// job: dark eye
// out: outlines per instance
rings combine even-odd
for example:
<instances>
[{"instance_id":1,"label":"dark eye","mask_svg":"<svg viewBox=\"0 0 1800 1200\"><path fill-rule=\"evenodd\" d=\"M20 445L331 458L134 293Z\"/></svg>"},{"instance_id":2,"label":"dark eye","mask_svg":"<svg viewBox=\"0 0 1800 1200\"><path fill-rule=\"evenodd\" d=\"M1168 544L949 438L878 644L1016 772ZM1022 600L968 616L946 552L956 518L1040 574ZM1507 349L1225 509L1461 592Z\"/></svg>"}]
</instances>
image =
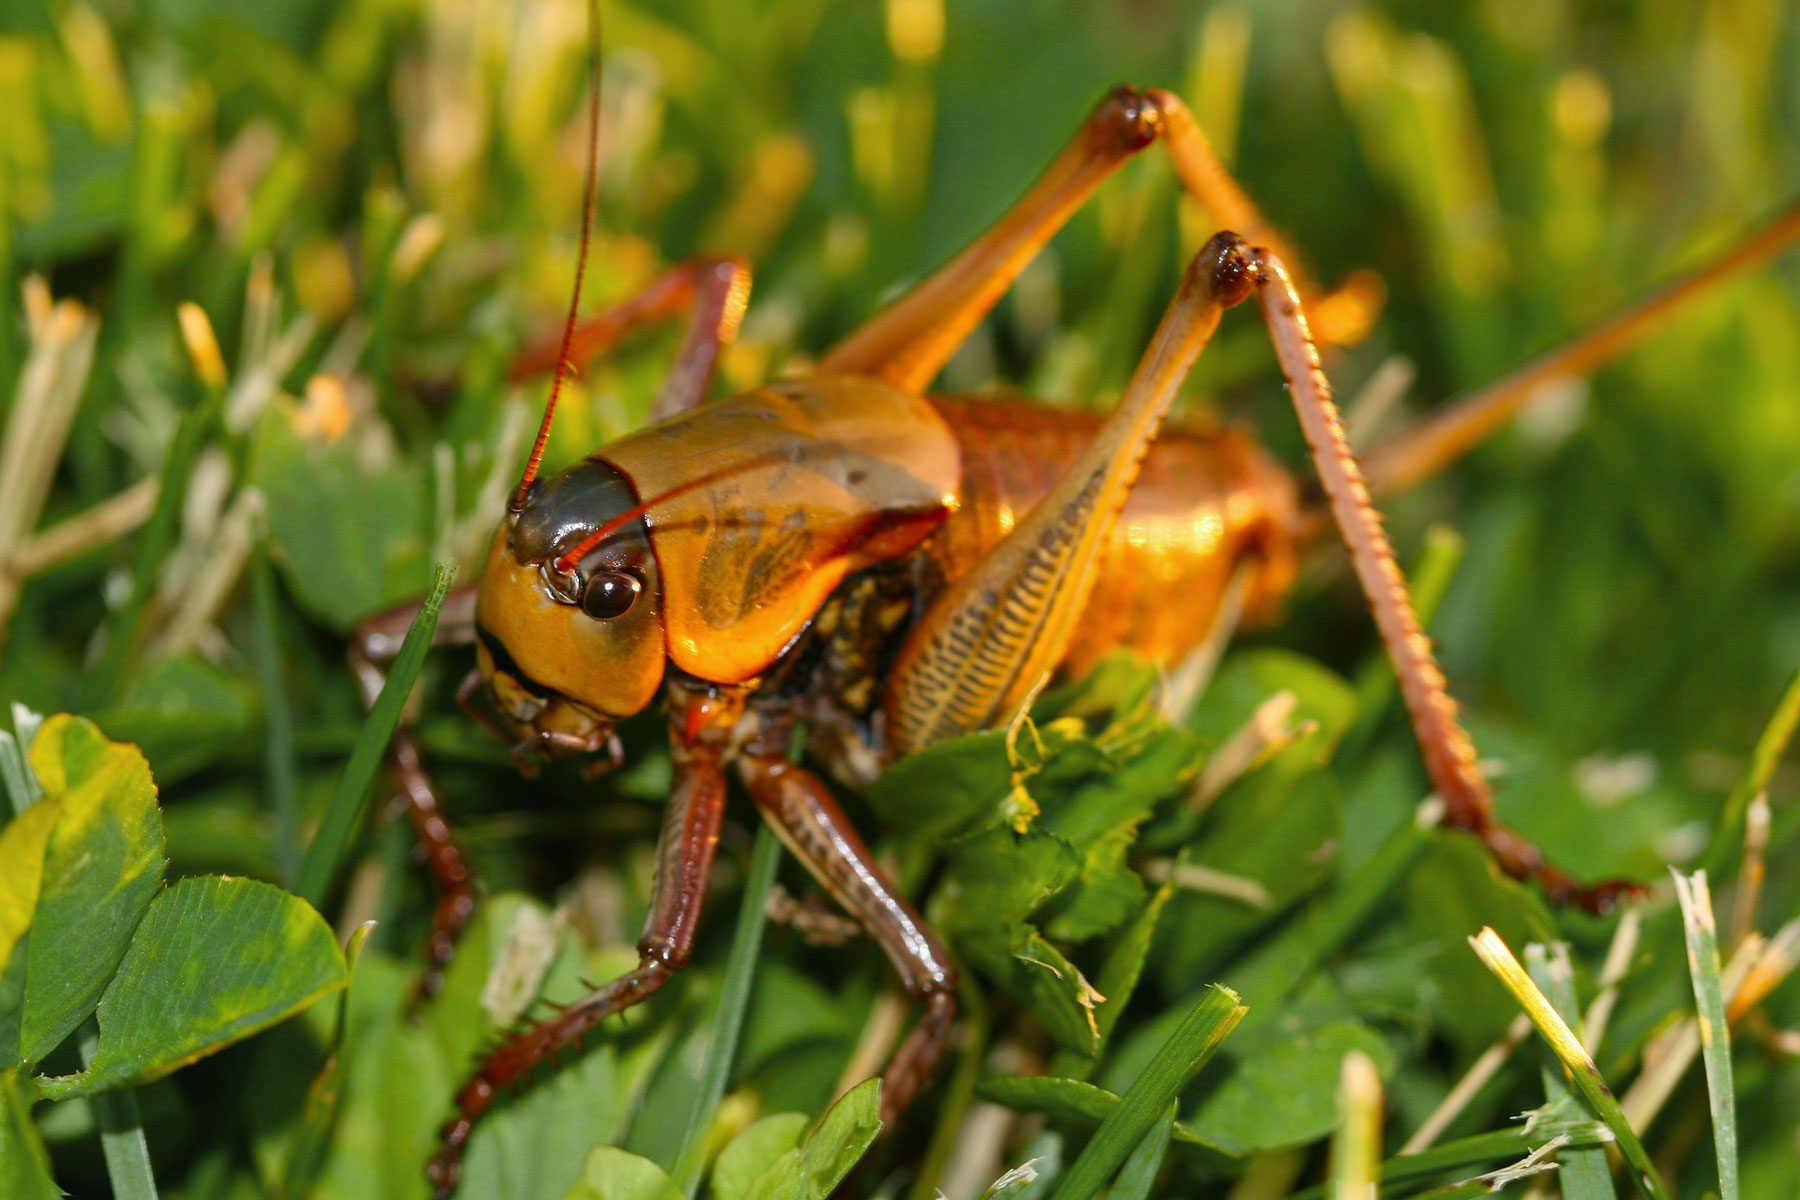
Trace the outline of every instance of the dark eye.
<instances>
[{"instance_id":1,"label":"dark eye","mask_svg":"<svg viewBox=\"0 0 1800 1200\"><path fill-rule=\"evenodd\" d=\"M581 597L581 607L588 615L601 620L615 619L627 613L636 601L643 588L641 580L630 573L609 571L596 574L588 580Z\"/></svg>"}]
</instances>

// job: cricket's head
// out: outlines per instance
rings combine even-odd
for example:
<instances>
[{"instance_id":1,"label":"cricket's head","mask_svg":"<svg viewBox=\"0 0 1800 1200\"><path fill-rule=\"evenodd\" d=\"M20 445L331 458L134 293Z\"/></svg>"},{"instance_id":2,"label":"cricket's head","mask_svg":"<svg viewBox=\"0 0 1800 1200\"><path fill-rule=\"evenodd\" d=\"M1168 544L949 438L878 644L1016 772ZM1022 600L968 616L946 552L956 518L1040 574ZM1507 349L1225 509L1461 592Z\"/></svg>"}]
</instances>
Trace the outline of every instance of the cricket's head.
<instances>
[{"instance_id":1,"label":"cricket's head","mask_svg":"<svg viewBox=\"0 0 1800 1200\"><path fill-rule=\"evenodd\" d=\"M525 738L538 738L544 745L599 750L608 744L615 723L644 709L656 695L663 677L666 658L660 579L642 510L629 484L609 465L589 458L558 474L535 481L501 523L482 574L477 601L478 659L484 683L497 710Z\"/></svg>"}]
</instances>

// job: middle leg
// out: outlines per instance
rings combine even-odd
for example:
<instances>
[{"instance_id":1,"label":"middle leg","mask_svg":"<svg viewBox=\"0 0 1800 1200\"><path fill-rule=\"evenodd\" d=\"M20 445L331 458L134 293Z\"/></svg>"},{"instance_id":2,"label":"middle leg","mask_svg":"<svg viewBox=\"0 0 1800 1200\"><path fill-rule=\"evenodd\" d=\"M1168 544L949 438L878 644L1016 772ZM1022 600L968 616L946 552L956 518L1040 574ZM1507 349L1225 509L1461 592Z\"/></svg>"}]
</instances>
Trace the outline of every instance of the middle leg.
<instances>
[{"instance_id":1,"label":"middle leg","mask_svg":"<svg viewBox=\"0 0 1800 1200\"><path fill-rule=\"evenodd\" d=\"M927 1082L947 1040L955 1009L955 976L946 954L909 904L884 877L866 847L822 781L786 757L787 730L778 727L759 734L738 761L739 774L761 813L785 844L838 903L856 919L887 954L908 993L924 1006L923 1015L884 1071L880 1108L883 1121L892 1121Z\"/></svg>"}]
</instances>

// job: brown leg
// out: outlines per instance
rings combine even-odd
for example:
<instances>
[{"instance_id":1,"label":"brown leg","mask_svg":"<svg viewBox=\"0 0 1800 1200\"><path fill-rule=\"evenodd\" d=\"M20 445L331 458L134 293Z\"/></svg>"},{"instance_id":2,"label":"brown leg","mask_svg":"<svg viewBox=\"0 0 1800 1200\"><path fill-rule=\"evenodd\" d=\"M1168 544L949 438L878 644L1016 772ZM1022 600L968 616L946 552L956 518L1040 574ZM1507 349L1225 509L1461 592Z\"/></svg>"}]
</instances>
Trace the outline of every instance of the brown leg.
<instances>
[{"instance_id":1,"label":"brown leg","mask_svg":"<svg viewBox=\"0 0 1800 1200\"><path fill-rule=\"evenodd\" d=\"M584 321L575 329L570 345L571 366L579 367L638 329L689 312L687 332L658 397L652 418L658 420L699 406L709 388L720 352L734 340L747 306L751 275L748 264L734 257L704 257L681 262L624 301ZM512 379L521 380L553 370L561 342L552 340L527 349L516 357L511 368Z\"/></svg>"},{"instance_id":2,"label":"brown leg","mask_svg":"<svg viewBox=\"0 0 1800 1200\"><path fill-rule=\"evenodd\" d=\"M399 794L414 828L438 895L428 947L427 968L419 984L418 999L429 998L439 990L456 942L474 912L474 882L466 857L444 818L431 781L408 729L403 724L391 742L390 757ZM372 706L385 681L384 667L397 654L405 633L417 613L417 604L376 616L359 626L351 644L350 661L365 707ZM433 644L463 643L473 640L475 588L467 585L450 593L443 605Z\"/></svg>"},{"instance_id":3,"label":"brown leg","mask_svg":"<svg viewBox=\"0 0 1800 1200\"><path fill-rule=\"evenodd\" d=\"M1546 863L1536 847L1495 820L1491 790L1477 763L1474 745L1459 719L1439 664L1411 605L1408 589L1371 501L1363 475L1350 450L1298 296L1277 255L1253 250L1254 276L1265 315L1323 489L1394 666L1430 779L1446 806L1447 824L1480 836L1507 874L1539 881L1552 898L1602 912L1634 885L1610 882L1586 887Z\"/></svg>"},{"instance_id":4,"label":"brown leg","mask_svg":"<svg viewBox=\"0 0 1800 1200\"><path fill-rule=\"evenodd\" d=\"M924 389L1036 254L1104 180L1134 154L1161 138L1186 189L1224 225L1271 240L1270 226L1216 158L1185 106L1169 92L1119 87L1101 102L1078 134L1012 209L961 253L827 353L819 364L820 371L879 377L913 393Z\"/></svg>"},{"instance_id":5,"label":"brown leg","mask_svg":"<svg viewBox=\"0 0 1800 1200\"><path fill-rule=\"evenodd\" d=\"M786 736L764 736L737 761L740 776L762 814L788 848L885 951L907 991L924 1006L924 1014L883 1072L881 1119L892 1122L928 1080L946 1042L955 1009L955 977L948 958L911 906L888 884L860 838L824 785L814 775L786 759Z\"/></svg>"},{"instance_id":6,"label":"brown leg","mask_svg":"<svg viewBox=\"0 0 1800 1200\"><path fill-rule=\"evenodd\" d=\"M638 967L543 1021L527 1023L490 1052L456 1096L457 1114L440 1130L441 1146L426 1170L439 1198L450 1196L460 1176L464 1149L476 1121L489 1109L499 1094L609 1018L647 999L688 961L699 919L702 899L711 870L727 793L721 759L741 707L730 698L680 705L670 731L675 778L658 846L654 894L640 943Z\"/></svg>"}]
</instances>

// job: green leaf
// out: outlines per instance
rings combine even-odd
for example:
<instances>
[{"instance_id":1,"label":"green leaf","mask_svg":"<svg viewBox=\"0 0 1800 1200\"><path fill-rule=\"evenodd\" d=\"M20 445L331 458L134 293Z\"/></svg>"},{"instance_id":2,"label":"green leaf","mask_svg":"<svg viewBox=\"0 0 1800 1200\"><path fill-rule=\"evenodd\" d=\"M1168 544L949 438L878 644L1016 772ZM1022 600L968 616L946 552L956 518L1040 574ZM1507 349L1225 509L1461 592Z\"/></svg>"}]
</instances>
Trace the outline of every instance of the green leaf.
<instances>
[{"instance_id":1,"label":"green leaf","mask_svg":"<svg viewBox=\"0 0 1800 1200\"><path fill-rule=\"evenodd\" d=\"M565 1195L564 1200L683 1200L682 1194L667 1174L655 1163L615 1147L603 1146L591 1150L584 1162L581 1178Z\"/></svg>"},{"instance_id":2,"label":"green leaf","mask_svg":"<svg viewBox=\"0 0 1800 1200\"><path fill-rule=\"evenodd\" d=\"M1284 690L1295 694L1294 721L1316 723L1316 731L1298 740L1278 757L1300 764L1325 762L1355 715L1355 690L1341 677L1312 660L1285 650L1259 649L1230 655L1225 659L1187 725L1209 745L1218 745L1242 728L1266 699Z\"/></svg>"},{"instance_id":3,"label":"green leaf","mask_svg":"<svg viewBox=\"0 0 1800 1200\"><path fill-rule=\"evenodd\" d=\"M6 864L6 870L0 873L0 968L4 968L29 927L37 905L43 870L45 851L51 833L61 814L61 805L54 801L42 801L27 809L0 830L0 863Z\"/></svg>"},{"instance_id":4,"label":"green leaf","mask_svg":"<svg viewBox=\"0 0 1800 1200\"><path fill-rule=\"evenodd\" d=\"M195 655L158 660L129 675L118 699L94 717L97 723L113 740L137 744L147 759L155 764L156 779L163 787L221 759L244 753L257 726L259 699L256 692L236 676Z\"/></svg>"},{"instance_id":5,"label":"green leaf","mask_svg":"<svg viewBox=\"0 0 1800 1200\"><path fill-rule=\"evenodd\" d=\"M1399 917L1423 945L1435 945L1436 955L1429 963L1418 998L1438 1026L1453 1037L1463 1058L1471 1058L1499 1037L1516 1012L1505 996L1486 984L1487 970L1466 950L1468 932L1489 924L1513 944L1549 940L1554 928L1545 905L1535 890L1501 875L1487 851L1473 838L1454 832L1435 833L1403 887L1404 903Z\"/></svg>"},{"instance_id":6,"label":"green leaf","mask_svg":"<svg viewBox=\"0 0 1800 1200\"><path fill-rule=\"evenodd\" d=\"M747 1195L748 1200L825 1200L867 1151L882 1127L879 1115L880 1079L870 1079L850 1090L829 1108L796 1148L780 1156L762 1172Z\"/></svg>"},{"instance_id":7,"label":"green leaf","mask_svg":"<svg viewBox=\"0 0 1800 1200\"><path fill-rule=\"evenodd\" d=\"M1215 806L1204 834L1191 844L1181 861L1247 881L1261 891L1261 902L1196 890L1177 889L1158 959L1159 978L1172 990L1187 991L1215 973L1226 952L1325 882L1335 867L1335 850L1342 830L1344 802L1337 780L1320 769L1299 774L1262 771L1232 790Z\"/></svg>"},{"instance_id":8,"label":"green leaf","mask_svg":"<svg viewBox=\"0 0 1800 1200\"><path fill-rule=\"evenodd\" d=\"M1372 1057L1384 1074L1392 1070L1393 1056L1378 1034L1356 1022L1337 1022L1295 1039L1271 1045L1236 1063L1233 1071L1205 1098L1191 1120L1196 1131L1204 1137L1257 1150L1303 1144L1323 1137L1335 1123L1334 1101L1342 1059L1350 1050L1361 1050Z\"/></svg>"},{"instance_id":9,"label":"green leaf","mask_svg":"<svg viewBox=\"0 0 1800 1200\"><path fill-rule=\"evenodd\" d=\"M724 1147L715 1163L709 1184L711 1200L747 1200L756 1181L777 1160L797 1148L809 1120L804 1113L779 1113L762 1118L745 1128Z\"/></svg>"},{"instance_id":10,"label":"green leaf","mask_svg":"<svg viewBox=\"0 0 1800 1200\"><path fill-rule=\"evenodd\" d=\"M1095 1015L1103 1039L1111 1032L1136 989L1162 915L1173 893L1173 887L1166 884L1154 893L1129 926L1114 942L1099 971L1096 982L1098 990L1107 998Z\"/></svg>"},{"instance_id":11,"label":"green leaf","mask_svg":"<svg viewBox=\"0 0 1800 1200\"><path fill-rule=\"evenodd\" d=\"M60 804L61 816L48 842L28 953L19 1049L25 1063L36 1063L63 1041L94 1008L130 944L133 933L161 884L164 865L162 827L149 766L135 747L109 742L91 722L61 714L47 719L31 747L31 762L48 800Z\"/></svg>"},{"instance_id":12,"label":"green leaf","mask_svg":"<svg viewBox=\"0 0 1800 1200\"><path fill-rule=\"evenodd\" d=\"M1002 731L988 731L945 740L901 760L881 775L870 788L866 797L873 811L892 827L904 831L909 839L928 843L990 818L1013 784L1006 749L1006 734Z\"/></svg>"},{"instance_id":13,"label":"green leaf","mask_svg":"<svg viewBox=\"0 0 1800 1200\"><path fill-rule=\"evenodd\" d=\"M1000 929L964 934L956 939L957 948L980 972L1005 987L1032 1011L1061 1046L1084 1056L1092 1056L1098 1050L1099 1032L1095 1011L1104 999L1065 954L1028 923L1016 922Z\"/></svg>"},{"instance_id":14,"label":"green leaf","mask_svg":"<svg viewBox=\"0 0 1800 1200\"><path fill-rule=\"evenodd\" d=\"M1066 840L1035 828L1021 835L1003 827L988 829L958 840L949 848L941 897L945 928L951 932L960 927L987 930L1028 917L1075 879L1081 871L1081 857Z\"/></svg>"},{"instance_id":15,"label":"green leaf","mask_svg":"<svg viewBox=\"0 0 1800 1200\"><path fill-rule=\"evenodd\" d=\"M358 619L411 598L429 568L425 479L416 464L396 461L388 429L376 421L358 421L344 436L326 442L302 437L284 405L271 404L253 434L249 477L267 496L267 514L278 566L302 607L340 631L348 631Z\"/></svg>"},{"instance_id":16,"label":"green leaf","mask_svg":"<svg viewBox=\"0 0 1800 1200\"><path fill-rule=\"evenodd\" d=\"M10 1200L60 1200L62 1193L51 1178L48 1157L40 1137L30 1118L28 1101L21 1095L17 1070L9 1068L0 1071L0 1195Z\"/></svg>"},{"instance_id":17,"label":"green leaf","mask_svg":"<svg viewBox=\"0 0 1800 1200\"><path fill-rule=\"evenodd\" d=\"M45 1095L60 1099L157 1078L288 1017L346 984L346 964L328 926L309 905L273 886L249 880L210 876L180 881L155 898L99 1006L100 1042L90 1068L80 1074L41 1082Z\"/></svg>"}]
</instances>

